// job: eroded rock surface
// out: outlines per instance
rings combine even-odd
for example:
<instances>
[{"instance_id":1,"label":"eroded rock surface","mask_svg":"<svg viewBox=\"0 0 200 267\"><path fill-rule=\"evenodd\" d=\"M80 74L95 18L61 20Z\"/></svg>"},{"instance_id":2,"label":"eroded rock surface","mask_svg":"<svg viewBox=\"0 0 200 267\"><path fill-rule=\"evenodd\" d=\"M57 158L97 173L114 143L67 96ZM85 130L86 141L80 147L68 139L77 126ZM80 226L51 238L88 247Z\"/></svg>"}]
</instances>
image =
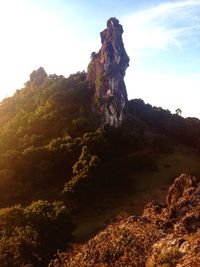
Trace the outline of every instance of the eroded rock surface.
<instances>
[{"instance_id":1,"label":"eroded rock surface","mask_svg":"<svg viewBox=\"0 0 200 267\"><path fill-rule=\"evenodd\" d=\"M100 33L102 46L98 53L92 53L91 57L91 61L88 67L87 78L88 81L95 86L95 94L93 104L94 109L97 111L100 116L102 124L107 124L118 127L122 122L124 118L125 114L125 109L127 102L127 96L126 87L124 81L125 72L129 64L129 58L126 53L122 39L123 29L119 22L116 18L110 18L107 22L107 28Z\"/></svg>"},{"instance_id":2,"label":"eroded rock surface","mask_svg":"<svg viewBox=\"0 0 200 267\"><path fill-rule=\"evenodd\" d=\"M153 244L151 253L149 255L145 266L149 267L153 266L174 267L172 266L183 267L189 266L194 267L200 266L200 186L196 177L186 174L182 174L180 177L176 178L169 190L166 200L166 204L160 205L153 203L148 204L144 211L143 216L153 222L157 227L163 231L164 237L159 239Z\"/></svg>"},{"instance_id":3,"label":"eroded rock surface","mask_svg":"<svg viewBox=\"0 0 200 267\"><path fill-rule=\"evenodd\" d=\"M121 266L146 267L196 267L200 266L200 187L196 177L184 174L175 179L175 180L169 191L165 204L161 204L151 203L147 205L141 217L132 216L128 218L109 225L109 226L83 245L73 248L66 253L59 253L56 260L50 264L54 267L92 266L99 267Z\"/></svg>"}]
</instances>

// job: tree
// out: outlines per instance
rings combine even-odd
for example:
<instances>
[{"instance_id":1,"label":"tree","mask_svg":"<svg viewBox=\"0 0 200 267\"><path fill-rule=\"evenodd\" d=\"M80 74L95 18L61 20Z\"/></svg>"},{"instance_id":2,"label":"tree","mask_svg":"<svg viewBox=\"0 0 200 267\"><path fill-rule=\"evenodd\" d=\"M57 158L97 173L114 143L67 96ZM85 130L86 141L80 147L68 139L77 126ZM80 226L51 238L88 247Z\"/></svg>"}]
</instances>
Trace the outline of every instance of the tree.
<instances>
[{"instance_id":1,"label":"tree","mask_svg":"<svg viewBox=\"0 0 200 267\"><path fill-rule=\"evenodd\" d=\"M179 108L177 109L175 110L177 111L175 111L177 115L181 115L182 114L182 110Z\"/></svg>"},{"instance_id":2,"label":"tree","mask_svg":"<svg viewBox=\"0 0 200 267\"><path fill-rule=\"evenodd\" d=\"M46 266L50 259L57 250L58 248L63 249L66 247L67 243L71 237L71 234L74 229L70 216L66 208L62 202L51 202L39 200L24 208L20 205L16 205L12 207L3 209L0 210L0 244L1 242L0 251L0 266L8 267L12 266L13 267L24 266L27 264L33 264L33 266L38 267Z\"/></svg>"},{"instance_id":3,"label":"tree","mask_svg":"<svg viewBox=\"0 0 200 267\"><path fill-rule=\"evenodd\" d=\"M81 154L77 162L74 164L73 169L73 176L70 181L65 184L64 189L64 193L79 195L79 196L82 194L87 195L88 191L87 189L90 188L91 183L95 180L94 176L95 170L96 170L98 166L100 161L98 157L95 155L90 154L89 150L87 146L83 146Z\"/></svg>"},{"instance_id":4,"label":"tree","mask_svg":"<svg viewBox=\"0 0 200 267\"><path fill-rule=\"evenodd\" d=\"M92 52L90 57L91 59L91 60L96 58L97 57L97 53L96 52Z\"/></svg>"}]
</instances>

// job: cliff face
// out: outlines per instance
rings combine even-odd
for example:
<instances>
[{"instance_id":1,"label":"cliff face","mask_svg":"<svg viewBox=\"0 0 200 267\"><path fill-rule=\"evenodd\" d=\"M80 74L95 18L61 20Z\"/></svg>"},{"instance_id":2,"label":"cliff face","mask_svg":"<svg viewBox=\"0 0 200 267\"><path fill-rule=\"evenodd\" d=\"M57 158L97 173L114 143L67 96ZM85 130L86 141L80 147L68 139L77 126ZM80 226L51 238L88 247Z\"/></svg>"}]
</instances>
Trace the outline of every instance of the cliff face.
<instances>
[{"instance_id":1,"label":"cliff face","mask_svg":"<svg viewBox=\"0 0 200 267\"><path fill-rule=\"evenodd\" d=\"M91 61L88 67L87 78L88 81L95 86L95 94L93 102L93 106L96 111L100 115L102 124L107 124L118 127L122 122L124 118L125 114L125 108L127 101L127 96L126 87L124 81L125 71L129 64L129 58L126 53L122 39L123 29L119 22L116 18L110 18L107 22L107 28L100 33L102 46L98 53L92 53L91 57Z\"/></svg>"},{"instance_id":2,"label":"cliff face","mask_svg":"<svg viewBox=\"0 0 200 267\"><path fill-rule=\"evenodd\" d=\"M62 253L58 254L57 259L50 265L56 267L60 266L64 267L71 266L100 266L131 266L136 267L141 266L151 267L155 266L166 267L189 267L195 267L200 266L200 188L197 178L189 175L184 174L174 180L173 184L170 188L166 199L166 203L162 204L151 203L147 205L141 217L133 216L121 221L109 225L107 228L83 245L76 247L67 253Z\"/></svg>"}]
</instances>

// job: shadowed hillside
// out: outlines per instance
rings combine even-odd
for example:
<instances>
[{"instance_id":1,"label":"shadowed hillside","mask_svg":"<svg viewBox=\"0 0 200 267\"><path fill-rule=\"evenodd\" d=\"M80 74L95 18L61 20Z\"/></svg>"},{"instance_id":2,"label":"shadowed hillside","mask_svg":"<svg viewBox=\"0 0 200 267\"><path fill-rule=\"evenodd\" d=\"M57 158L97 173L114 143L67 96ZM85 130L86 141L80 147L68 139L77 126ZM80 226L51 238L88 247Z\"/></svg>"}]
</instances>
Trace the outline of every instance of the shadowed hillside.
<instances>
[{"instance_id":1,"label":"shadowed hillside","mask_svg":"<svg viewBox=\"0 0 200 267\"><path fill-rule=\"evenodd\" d=\"M5 99L0 103L0 267L63 267L106 266L167 267L200 266L199 243L199 223L200 219L199 200L200 191L198 182L196 177L200 177L200 121L196 118L182 118L179 110L174 114L159 107L154 107L140 99L128 100L124 79L126 70L129 64L129 58L125 50L122 38L123 28L117 19L113 17L108 20L106 29L100 33L101 47L99 51L91 53L91 61L86 72L78 72L66 78L55 74L48 75L42 67L32 72L29 79L21 90L17 90L13 96ZM153 199L164 204L151 203ZM190 173L190 176L185 174L178 177L182 173ZM168 191L169 184L174 182Z\"/></svg>"},{"instance_id":2,"label":"shadowed hillside","mask_svg":"<svg viewBox=\"0 0 200 267\"><path fill-rule=\"evenodd\" d=\"M94 90L86 80L86 74L82 72L66 77L54 75L47 75L42 67L32 73L29 80L22 89L17 91L15 95L1 102L0 111L0 204L3 209L0 210L0 221L2 222L0 260L2 266L24 266L30 262L34 266L44 266L58 249L64 250L69 242L82 242L93 236L117 218L125 218L132 214L140 215L146 203L154 199L163 200L166 194L168 185L175 176L187 171L198 175L200 171L199 164L199 151L200 121L195 118L184 118L161 108L153 107L139 99L129 101L127 105L127 117L118 128L106 126L99 128L100 122L99 118L91 107ZM155 231L155 238L159 238L156 224L148 223L149 230ZM48 233L49 237L43 236L44 232ZM52 245L50 240L58 240ZM147 243L152 241L147 236ZM63 239L58 236L67 237Z\"/></svg>"},{"instance_id":3,"label":"shadowed hillside","mask_svg":"<svg viewBox=\"0 0 200 267\"><path fill-rule=\"evenodd\" d=\"M159 204L152 202L147 205L141 217L135 216L128 217L128 218L111 224L103 231L90 240L86 244L79 246L75 246L70 249L68 253L58 253L56 259L48 265L53 267L64 266L135 266L133 267L144 266L148 267L157 266L163 267L167 266L171 267L176 266L187 266L196 267L200 265L199 229L200 209L199 196L200 190L197 178L189 175L184 174L177 178L169 190L165 203Z\"/></svg>"}]
</instances>

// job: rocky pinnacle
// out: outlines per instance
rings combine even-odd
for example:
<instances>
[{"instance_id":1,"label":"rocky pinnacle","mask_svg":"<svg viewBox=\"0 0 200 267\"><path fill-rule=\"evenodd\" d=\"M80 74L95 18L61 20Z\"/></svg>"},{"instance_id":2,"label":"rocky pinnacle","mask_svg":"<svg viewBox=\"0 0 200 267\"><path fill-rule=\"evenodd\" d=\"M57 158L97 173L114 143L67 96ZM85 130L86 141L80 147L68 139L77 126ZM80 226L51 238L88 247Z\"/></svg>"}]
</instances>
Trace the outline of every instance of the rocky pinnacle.
<instances>
[{"instance_id":1,"label":"rocky pinnacle","mask_svg":"<svg viewBox=\"0 0 200 267\"><path fill-rule=\"evenodd\" d=\"M125 107L127 103L127 96L126 87L124 82L124 78L126 69L129 65L129 58L125 50L122 38L123 29L119 22L116 18L110 18L107 22L107 28L100 33L102 46L98 53L93 52L91 55L91 61L88 67L87 76L88 81L95 86L95 95L93 101L93 108L99 113L102 125L108 124L112 126L118 127L122 122L125 116Z\"/></svg>"}]
</instances>

